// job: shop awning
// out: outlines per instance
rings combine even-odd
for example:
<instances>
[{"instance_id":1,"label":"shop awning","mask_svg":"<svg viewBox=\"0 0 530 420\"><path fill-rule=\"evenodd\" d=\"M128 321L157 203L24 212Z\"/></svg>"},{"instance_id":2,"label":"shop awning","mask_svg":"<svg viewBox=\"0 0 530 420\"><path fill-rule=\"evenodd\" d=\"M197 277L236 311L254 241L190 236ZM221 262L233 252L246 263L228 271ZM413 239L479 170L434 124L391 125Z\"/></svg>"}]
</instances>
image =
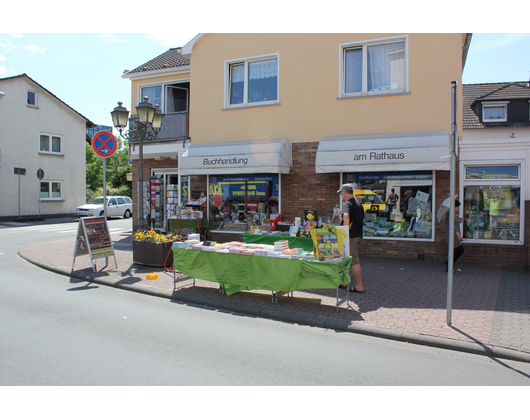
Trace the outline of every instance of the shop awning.
<instances>
[{"instance_id":1,"label":"shop awning","mask_svg":"<svg viewBox=\"0 0 530 420\"><path fill-rule=\"evenodd\" d=\"M290 138L275 139L213 143L193 144L181 155L179 165L179 174L184 175L197 175L208 174L212 175L260 173L289 173L292 168L292 146Z\"/></svg>"},{"instance_id":2,"label":"shop awning","mask_svg":"<svg viewBox=\"0 0 530 420\"><path fill-rule=\"evenodd\" d=\"M323 138L319 144L316 156L316 173L322 173L386 171L450 170L450 134L446 131L433 131L431 132L417 132L370 135L335 136Z\"/></svg>"}]
</instances>

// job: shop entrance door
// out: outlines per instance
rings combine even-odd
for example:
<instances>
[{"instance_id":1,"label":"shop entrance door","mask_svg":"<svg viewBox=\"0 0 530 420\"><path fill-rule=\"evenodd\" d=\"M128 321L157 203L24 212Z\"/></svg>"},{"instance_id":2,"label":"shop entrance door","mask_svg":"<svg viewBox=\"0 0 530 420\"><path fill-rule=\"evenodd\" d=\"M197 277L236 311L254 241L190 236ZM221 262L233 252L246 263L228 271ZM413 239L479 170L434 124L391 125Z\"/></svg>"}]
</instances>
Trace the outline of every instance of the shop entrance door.
<instances>
[{"instance_id":1,"label":"shop entrance door","mask_svg":"<svg viewBox=\"0 0 530 420\"><path fill-rule=\"evenodd\" d=\"M179 204L178 172L178 169L152 169L152 176L158 178L160 183L160 219L155 223L155 227L159 229L163 229L168 218L174 216L177 212Z\"/></svg>"}]
</instances>

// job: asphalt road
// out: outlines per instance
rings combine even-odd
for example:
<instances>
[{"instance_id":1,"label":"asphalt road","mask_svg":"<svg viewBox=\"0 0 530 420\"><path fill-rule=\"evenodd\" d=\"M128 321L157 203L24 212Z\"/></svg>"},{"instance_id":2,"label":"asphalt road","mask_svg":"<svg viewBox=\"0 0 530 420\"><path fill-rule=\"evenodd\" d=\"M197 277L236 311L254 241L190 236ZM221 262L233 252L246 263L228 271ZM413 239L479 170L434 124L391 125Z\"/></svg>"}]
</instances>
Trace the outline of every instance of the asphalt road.
<instances>
[{"instance_id":1,"label":"asphalt road","mask_svg":"<svg viewBox=\"0 0 530 420\"><path fill-rule=\"evenodd\" d=\"M526 364L340 332L227 313L214 309L181 304L164 299L79 281L40 269L20 258L16 253L23 244L36 240L38 227L30 230L18 228L0 229L0 337L0 385L124 385L210 385L343 386L374 386L395 385L408 386L453 385L475 386L482 385L507 386L530 385L530 365ZM118 225L110 221L110 230ZM49 226L45 240L50 239ZM66 228L62 234L71 234Z\"/></svg>"}]
</instances>

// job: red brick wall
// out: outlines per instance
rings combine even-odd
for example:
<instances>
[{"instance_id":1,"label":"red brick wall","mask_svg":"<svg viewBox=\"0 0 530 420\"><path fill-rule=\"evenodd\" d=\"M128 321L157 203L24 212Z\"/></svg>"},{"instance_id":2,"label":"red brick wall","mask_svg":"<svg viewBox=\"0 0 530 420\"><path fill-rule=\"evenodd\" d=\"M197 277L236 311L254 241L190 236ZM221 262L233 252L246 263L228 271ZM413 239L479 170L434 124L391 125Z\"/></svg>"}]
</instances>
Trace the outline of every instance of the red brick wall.
<instances>
[{"instance_id":1,"label":"red brick wall","mask_svg":"<svg viewBox=\"0 0 530 420\"><path fill-rule=\"evenodd\" d=\"M315 174L315 160L318 143L294 143L293 148L293 173L281 175L281 204L283 221L293 221L295 217L304 217L304 210L316 210L318 215L332 217L334 206L339 203L340 198L336 192L341 183L340 174L336 173L324 174ZM436 192L433 217L433 224L435 231L435 242L416 241L386 240L367 238L362 242L361 255L374 257L412 259L443 262L447 259L447 250L445 220L440 223L436 222L436 211L450 192L449 184L450 178L449 170L435 172ZM494 267L504 267L529 272L530 247L510 245L489 245L464 243L465 252L459 262ZM177 167L177 161L166 161L144 160L144 180L148 179L151 169L158 168ZM207 176L191 176L190 191L198 194L207 190ZM212 240L219 242L241 241L241 234L212 234ZM530 238L530 202L526 202L525 245ZM138 178L137 164L133 166L133 199L135 204L137 203L135 183ZM135 227L138 222L135 216Z\"/></svg>"}]
</instances>

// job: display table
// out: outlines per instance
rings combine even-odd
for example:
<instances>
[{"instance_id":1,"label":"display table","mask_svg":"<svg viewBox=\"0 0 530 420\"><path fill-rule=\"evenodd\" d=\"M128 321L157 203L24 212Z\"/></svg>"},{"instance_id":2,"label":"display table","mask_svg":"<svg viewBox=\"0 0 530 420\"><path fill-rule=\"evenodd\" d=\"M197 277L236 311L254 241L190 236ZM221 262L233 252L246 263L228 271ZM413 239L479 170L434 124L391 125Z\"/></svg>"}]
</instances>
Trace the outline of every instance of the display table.
<instances>
[{"instance_id":1,"label":"display table","mask_svg":"<svg viewBox=\"0 0 530 420\"><path fill-rule=\"evenodd\" d=\"M254 234L242 234L243 242L248 243L264 244L273 245L275 242L283 240L288 240L289 248L302 248L304 251L311 252L313 251L313 242L312 238L297 237L278 235Z\"/></svg>"},{"instance_id":2,"label":"display table","mask_svg":"<svg viewBox=\"0 0 530 420\"><path fill-rule=\"evenodd\" d=\"M337 289L337 308L344 300L339 303L338 296L338 285L350 283L349 269L352 257L345 258L342 262L334 263L293 259L289 259L261 256L254 256L186 249L173 247L173 253L174 261L173 268L191 277L219 283L223 290L228 295L244 290L269 290L273 292L286 292L304 289Z\"/></svg>"},{"instance_id":3,"label":"display table","mask_svg":"<svg viewBox=\"0 0 530 420\"><path fill-rule=\"evenodd\" d=\"M200 233L206 240L210 240L210 228L209 223L207 219L199 219L200 232L197 232L197 219L184 219L168 218L165 227L165 232L173 232L177 233L181 236L186 236L191 233Z\"/></svg>"}]
</instances>

